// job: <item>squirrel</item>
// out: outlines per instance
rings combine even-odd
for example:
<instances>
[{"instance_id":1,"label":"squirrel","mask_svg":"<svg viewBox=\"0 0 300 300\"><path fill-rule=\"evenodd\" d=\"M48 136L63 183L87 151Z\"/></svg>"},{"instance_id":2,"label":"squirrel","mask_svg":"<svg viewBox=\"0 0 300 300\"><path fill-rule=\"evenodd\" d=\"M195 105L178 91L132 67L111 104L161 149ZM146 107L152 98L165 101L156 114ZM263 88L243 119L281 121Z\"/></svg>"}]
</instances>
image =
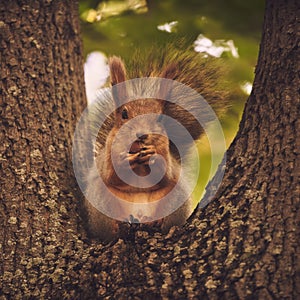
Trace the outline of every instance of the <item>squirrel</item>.
<instances>
[{"instance_id":1,"label":"squirrel","mask_svg":"<svg viewBox=\"0 0 300 300\"><path fill-rule=\"evenodd\" d=\"M203 96L219 115L226 108L227 95L219 83L220 71L220 64L211 59L201 57L198 53L182 51L171 51L167 48L160 53L159 59L153 57L151 53L147 57L143 54L135 59L130 61L126 65L121 58L115 56L109 57L110 80L113 91L98 101L98 107L90 114L97 118L97 114L104 114L107 106L113 107L113 112L104 116L105 120L100 129L93 133L96 137L94 160L94 166L88 171L84 205L87 215L88 231L92 237L105 241L110 241L115 239L119 236L120 222L132 222L158 225L165 234L172 226L184 224L193 211L193 201L187 189L189 179L180 177L183 161L182 155L186 156L191 146L191 141L185 139L186 131L171 130L173 127L165 124L167 117L177 120L190 135L193 141L197 141L203 133L203 129L195 116L201 116L205 118L206 114L198 98L194 96L181 97L184 105L177 104L166 100L172 91L172 86L168 84L172 80L186 85ZM155 98L145 98L129 101L126 80L145 77L167 79L167 83L159 86L159 96ZM172 138L181 134L183 143L183 153L179 151ZM111 212L116 218L103 212L104 205ZM150 204L140 209L138 204ZM160 202L161 198L165 198L165 202ZM172 213L164 215L165 211Z\"/></svg>"}]
</instances>

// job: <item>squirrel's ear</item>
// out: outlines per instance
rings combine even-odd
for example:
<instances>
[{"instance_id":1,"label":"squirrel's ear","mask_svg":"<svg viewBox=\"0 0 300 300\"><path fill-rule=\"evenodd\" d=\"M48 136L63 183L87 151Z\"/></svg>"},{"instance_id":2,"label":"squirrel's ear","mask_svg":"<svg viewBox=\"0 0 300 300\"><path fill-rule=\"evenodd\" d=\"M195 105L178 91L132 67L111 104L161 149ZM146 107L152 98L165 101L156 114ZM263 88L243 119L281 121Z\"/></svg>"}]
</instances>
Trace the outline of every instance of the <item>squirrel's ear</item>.
<instances>
[{"instance_id":1,"label":"squirrel's ear","mask_svg":"<svg viewBox=\"0 0 300 300\"><path fill-rule=\"evenodd\" d=\"M113 98L117 108L119 107L126 102L127 94L126 88L126 84L118 85L118 84L126 81L126 70L123 62L121 58L114 56L110 58L109 59L110 77L112 88L112 92Z\"/></svg>"},{"instance_id":2,"label":"squirrel's ear","mask_svg":"<svg viewBox=\"0 0 300 300\"><path fill-rule=\"evenodd\" d=\"M126 81L126 70L123 62L121 58L114 56L113 56L110 58L109 59L110 76L111 84L112 86L119 83Z\"/></svg>"}]
</instances>

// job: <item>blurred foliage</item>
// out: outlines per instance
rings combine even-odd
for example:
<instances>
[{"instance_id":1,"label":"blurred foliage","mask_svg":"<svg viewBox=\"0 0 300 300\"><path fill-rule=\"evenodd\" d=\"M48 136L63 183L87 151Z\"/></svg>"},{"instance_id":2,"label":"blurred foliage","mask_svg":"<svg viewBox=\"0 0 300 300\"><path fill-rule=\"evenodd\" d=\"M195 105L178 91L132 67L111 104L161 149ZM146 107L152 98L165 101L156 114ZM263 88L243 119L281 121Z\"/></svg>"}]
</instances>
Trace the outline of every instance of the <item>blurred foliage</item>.
<instances>
[{"instance_id":1,"label":"blurred foliage","mask_svg":"<svg viewBox=\"0 0 300 300\"><path fill-rule=\"evenodd\" d=\"M134 49L139 48L143 50L150 48L155 44L162 45L175 39L185 38L187 47L191 47L198 36L202 34L212 40L232 40L238 49L239 59L227 53L223 53L222 58L230 68L229 76L227 80L232 83L232 92L231 107L222 121L227 144L230 144L236 133L247 95L242 92L241 85L246 82L252 82L254 77L254 68L256 63L262 27L264 8L264 1L260 0L247 1L241 0L230 0L226 1L218 0L205 1L201 0L130 0L118 1L80 0L80 9L81 23L85 55L93 51L100 51L107 55L118 55L128 60L132 55ZM200 141L201 155L201 168L206 165L209 171L210 160L209 147L205 147L205 142ZM199 181L196 194L201 193L207 181L204 175ZM158 26L175 21L170 32L159 30Z\"/></svg>"}]
</instances>

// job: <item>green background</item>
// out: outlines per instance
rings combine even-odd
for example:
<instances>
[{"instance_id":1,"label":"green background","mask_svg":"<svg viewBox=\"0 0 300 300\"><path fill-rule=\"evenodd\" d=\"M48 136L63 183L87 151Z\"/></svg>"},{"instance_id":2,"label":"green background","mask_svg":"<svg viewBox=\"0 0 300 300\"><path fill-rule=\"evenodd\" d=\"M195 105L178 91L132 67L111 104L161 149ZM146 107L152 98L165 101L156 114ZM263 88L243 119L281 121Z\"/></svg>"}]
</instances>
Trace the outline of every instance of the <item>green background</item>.
<instances>
[{"instance_id":1,"label":"green background","mask_svg":"<svg viewBox=\"0 0 300 300\"><path fill-rule=\"evenodd\" d=\"M223 1L219 0L202 1L192 0L171 0L141 1L137 0L119 1L91 1L80 1L80 15L85 57L91 51L102 51L106 56L117 55L129 59L136 48L147 49L156 44L163 44L173 39L184 38L191 46L200 33L212 40L233 40L235 46L238 50L239 58L235 58L228 52L223 53L222 58L230 68L227 80L233 83L233 87L230 106L226 114L221 121L228 147L236 133L245 102L248 95L239 87L246 82L253 83L255 63L256 64L262 27L264 8L264 2L257 0L252 1L236 0ZM210 150L204 137L199 143L201 170L195 195L198 200L207 182L211 163L210 158ZM178 21L174 31L170 33L158 30L157 26L173 21Z\"/></svg>"}]
</instances>

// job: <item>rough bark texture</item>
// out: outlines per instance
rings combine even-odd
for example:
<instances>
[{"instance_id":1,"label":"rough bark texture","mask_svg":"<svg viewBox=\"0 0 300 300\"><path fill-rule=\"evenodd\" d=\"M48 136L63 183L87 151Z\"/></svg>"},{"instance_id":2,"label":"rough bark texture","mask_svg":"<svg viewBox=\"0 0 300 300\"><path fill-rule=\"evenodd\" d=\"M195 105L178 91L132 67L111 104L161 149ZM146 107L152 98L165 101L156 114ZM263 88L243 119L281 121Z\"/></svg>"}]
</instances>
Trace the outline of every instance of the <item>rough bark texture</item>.
<instances>
[{"instance_id":1,"label":"rough bark texture","mask_svg":"<svg viewBox=\"0 0 300 300\"><path fill-rule=\"evenodd\" d=\"M70 171L71 136L84 99L76 6L67 2L37 1L27 5L21 1L3 2L0 8L1 98L1 131L0 156L1 200L0 206L1 220L0 242L1 250L0 299L244 299L300 299L300 264L299 243L300 231L299 194L300 152L299 51L299 1L267 1L263 35L253 91L247 102L239 131L227 154L228 159L223 184L214 200L204 208L198 210L186 227L174 229L165 237L146 228L124 230L124 238L110 245L101 245L84 238L77 213L78 197L74 196L74 180Z\"/></svg>"},{"instance_id":2,"label":"rough bark texture","mask_svg":"<svg viewBox=\"0 0 300 300\"><path fill-rule=\"evenodd\" d=\"M77 2L69 1L0 1L0 58L1 62L0 103L0 178L1 185L0 201L0 297L4 298L21 299L35 296L40 299L49 296L52 288L58 289L53 282L57 281L62 271L60 263L62 250L66 252L71 243L76 247L78 221L77 208L78 201L73 195L75 184L72 173L71 156L71 144L75 123L85 103L81 41L79 37L79 23Z\"/></svg>"}]
</instances>

